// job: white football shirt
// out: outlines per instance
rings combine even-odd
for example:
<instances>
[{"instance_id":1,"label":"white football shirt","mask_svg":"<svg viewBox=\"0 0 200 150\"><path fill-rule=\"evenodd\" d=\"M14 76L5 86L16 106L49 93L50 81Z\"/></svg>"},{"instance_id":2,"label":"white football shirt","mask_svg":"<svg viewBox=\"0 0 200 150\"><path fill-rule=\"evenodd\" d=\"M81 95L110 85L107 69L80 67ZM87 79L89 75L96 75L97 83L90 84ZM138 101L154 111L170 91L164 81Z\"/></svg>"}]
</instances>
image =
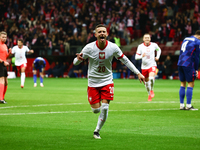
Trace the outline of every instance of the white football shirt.
<instances>
[{"instance_id":1,"label":"white football shirt","mask_svg":"<svg viewBox=\"0 0 200 150\"><path fill-rule=\"evenodd\" d=\"M155 43L154 42L150 42L150 44L151 45L147 46L143 43L138 46L137 51L135 57L136 61L138 59L142 59L142 64L141 69L149 69L150 67L157 66L155 59L155 51L157 52L156 57L157 58L159 59L161 54L161 50L159 46ZM146 56L144 57L141 56L145 53L146 53Z\"/></svg>"},{"instance_id":2,"label":"white football shirt","mask_svg":"<svg viewBox=\"0 0 200 150\"><path fill-rule=\"evenodd\" d=\"M83 53L83 58L85 59L89 58L88 73L88 86L93 87L98 87L105 86L105 85L113 83L112 68L112 62L114 56L117 59L119 59L123 57L123 54L119 47L115 44L109 41L106 41L106 45L104 49L100 49L98 46L98 45L97 41L96 41L86 45L83 49L81 53Z\"/></svg>"},{"instance_id":3,"label":"white football shirt","mask_svg":"<svg viewBox=\"0 0 200 150\"><path fill-rule=\"evenodd\" d=\"M15 64L16 66L20 66L25 63L27 63L27 60L25 55L27 51L28 52L29 52L29 48L27 46L23 45L22 48L19 48L17 45L13 47L12 50L12 54L16 55L15 56Z\"/></svg>"}]
</instances>

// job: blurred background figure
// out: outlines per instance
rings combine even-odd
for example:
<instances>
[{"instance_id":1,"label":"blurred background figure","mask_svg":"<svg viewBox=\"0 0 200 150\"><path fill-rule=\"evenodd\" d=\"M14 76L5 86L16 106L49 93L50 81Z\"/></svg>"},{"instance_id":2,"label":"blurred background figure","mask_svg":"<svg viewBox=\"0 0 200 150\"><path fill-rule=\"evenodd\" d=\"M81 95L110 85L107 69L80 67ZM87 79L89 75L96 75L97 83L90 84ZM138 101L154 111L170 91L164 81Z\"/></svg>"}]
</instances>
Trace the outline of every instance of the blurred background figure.
<instances>
[{"instance_id":1,"label":"blurred background figure","mask_svg":"<svg viewBox=\"0 0 200 150\"><path fill-rule=\"evenodd\" d=\"M166 58L165 62L164 60L164 66L163 64L164 70L164 72L166 76L166 79L172 79L170 78L172 75L173 71L171 57L168 55Z\"/></svg>"}]
</instances>

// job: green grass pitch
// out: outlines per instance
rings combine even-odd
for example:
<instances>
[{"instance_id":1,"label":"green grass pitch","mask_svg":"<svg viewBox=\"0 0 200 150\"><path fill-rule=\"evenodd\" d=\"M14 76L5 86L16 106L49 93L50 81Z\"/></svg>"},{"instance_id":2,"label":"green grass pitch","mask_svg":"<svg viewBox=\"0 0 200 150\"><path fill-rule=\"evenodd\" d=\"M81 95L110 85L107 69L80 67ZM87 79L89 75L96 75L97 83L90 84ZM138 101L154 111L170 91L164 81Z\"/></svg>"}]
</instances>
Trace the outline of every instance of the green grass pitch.
<instances>
[{"instance_id":1,"label":"green grass pitch","mask_svg":"<svg viewBox=\"0 0 200 150\"><path fill-rule=\"evenodd\" d=\"M101 131L101 140L93 139L93 132L96 126L99 114L93 114L87 99L87 79L48 78L44 78L44 87L40 88L38 80L38 87L33 88L33 78L26 78L25 86L24 90L20 88L20 78L9 79L8 89L5 98L8 104L0 104L0 150L92 150L96 149L101 150L186 150L190 149L195 150L200 150L200 111L183 111L179 110L179 92L180 82L177 80L156 80L154 88L155 96L151 102L147 102L147 93L144 85L140 84L138 80L130 79L114 79L115 89L114 101L110 103L108 118ZM195 108L200 108L200 80L196 80L193 92L193 98L192 103Z\"/></svg>"}]
</instances>

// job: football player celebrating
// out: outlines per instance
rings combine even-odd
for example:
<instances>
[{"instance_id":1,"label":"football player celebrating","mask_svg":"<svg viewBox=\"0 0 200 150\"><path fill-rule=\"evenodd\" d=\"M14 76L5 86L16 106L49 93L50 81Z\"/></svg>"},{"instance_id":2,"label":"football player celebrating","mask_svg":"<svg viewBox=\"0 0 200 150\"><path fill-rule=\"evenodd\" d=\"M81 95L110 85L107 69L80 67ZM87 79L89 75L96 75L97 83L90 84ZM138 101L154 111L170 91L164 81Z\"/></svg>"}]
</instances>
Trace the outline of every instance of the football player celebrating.
<instances>
[{"instance_id":1,"label":"football player celebrating","mask_svg":"<svg viewBox=\"0 0 200 150\"><path fill-rule=\"evenodd\" d=\"M138 78L142 84L142 81L144 84L144 77L139 71L122 52L119 47L115 44L111 42L106 40L106 39L108 35L106 28L104 25L101 24L96 26L95 31L95 36L97 39L97 41L88 44L82 49L81 53L77 54L76 53L77 57L74 59L73 64L76 65L80 64L83 60L88 58L89 62L88 71L88 100L91 106L93 113L97 113L101 112L99 116L96 128L94 131L93 137L96 139L101 139L100 135L99 133L106 120L108 115L109 105L110 101L112 101L114 96L114 88L112 72L112 63L113 57L114 57L122 62L133 72L138 75Z\"/></svg>"},{"instance_id":2,"label":"football player celebrating","mask_svg":"<svg viewBox=\"0 0 200 150\"><path fill-rule=\"evenodd\" d=\"M144 34L143 39L144 43L143 43L138 46L137 51L135 57L136 60L142 59L142 66L141 64L142 73L145 77L145 86L148 93L148 101L152 101L152 99L154 96L153 88L154 86L156 72L157 66L156 61L158 61L160 57L161 53L161 49L160 48L156 43L152 42L151 43L151 38L149 34ZM155 51L157 51L157 54L155 58L155 55Z\"/></svg>"}]
</instances>

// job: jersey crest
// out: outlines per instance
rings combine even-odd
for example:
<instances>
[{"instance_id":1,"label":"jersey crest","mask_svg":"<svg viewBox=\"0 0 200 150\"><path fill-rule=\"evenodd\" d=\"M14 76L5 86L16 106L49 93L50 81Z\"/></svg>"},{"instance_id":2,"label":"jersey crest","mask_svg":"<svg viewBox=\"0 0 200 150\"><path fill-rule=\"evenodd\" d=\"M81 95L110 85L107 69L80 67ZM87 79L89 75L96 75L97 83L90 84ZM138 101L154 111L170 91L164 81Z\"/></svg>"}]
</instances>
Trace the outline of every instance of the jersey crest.
<instances>
[{"instance_id":1,"label":"jersey crest","mask_svg":"<svg viewBox=\"0 0 200 150\"><path fill-rule=\"evenodd\" d=\"M105 59L105 52L99 52L99 59Z\"/></svg>"}]
</instances>

